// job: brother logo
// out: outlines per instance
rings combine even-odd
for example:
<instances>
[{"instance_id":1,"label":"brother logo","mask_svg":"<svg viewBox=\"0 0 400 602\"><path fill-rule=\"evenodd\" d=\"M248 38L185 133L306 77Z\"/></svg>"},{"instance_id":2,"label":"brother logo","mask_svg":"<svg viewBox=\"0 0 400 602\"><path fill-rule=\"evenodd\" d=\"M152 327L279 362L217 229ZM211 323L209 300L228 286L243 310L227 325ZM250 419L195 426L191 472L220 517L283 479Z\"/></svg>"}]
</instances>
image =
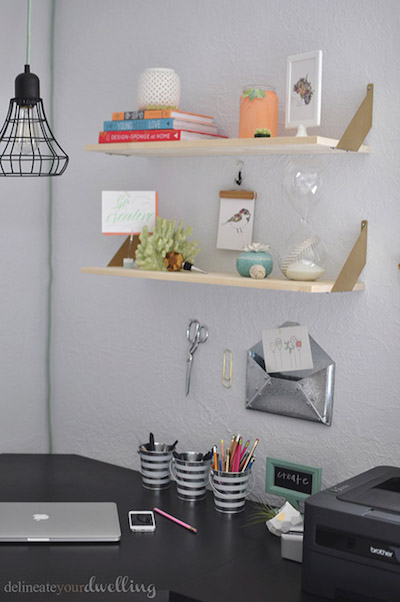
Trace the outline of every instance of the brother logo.
<instances>
[{"instance_id":1,"label":"brother logo","mask_svg":"<svg viewBox=\"0 0 400 602\"><path fill-rule=\"evenodd\" d=\"M37 521L48 520L50 518L49 515L45 514L34 514L33 517L34 520Z\"/></svg>"},{"instance_id":2,"label":"brother logo","mask_svg":"<svg viewBox=\"0 0 400 602\"><path fill-rule=\"evenodd\" d=\"M372 546L370 546L370 550L371 554L373 554L383 556L390 558L393 556L393 551L389 551L382 548L375 548Z\"/></svg>"}]
</instances>

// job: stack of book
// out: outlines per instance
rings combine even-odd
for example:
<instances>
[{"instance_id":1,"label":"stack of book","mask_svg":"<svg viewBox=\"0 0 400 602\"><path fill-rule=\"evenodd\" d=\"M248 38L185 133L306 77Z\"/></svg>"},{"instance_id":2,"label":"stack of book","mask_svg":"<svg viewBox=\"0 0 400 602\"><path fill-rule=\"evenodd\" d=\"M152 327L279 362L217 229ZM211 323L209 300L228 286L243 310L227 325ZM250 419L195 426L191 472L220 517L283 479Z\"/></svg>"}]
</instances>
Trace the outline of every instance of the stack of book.
<instances>
[{"instance_id":1,"label":"stack of book","mask_svg":"<svg viewBox=\"0 0 400 602\"><path fill-rule=\"evenodd\" d=\"M226 138L226 136L220 135L212 117L178 110L161 109L159 110L144 110L124 112L116 112L112 114L112 121L104 121L104 131L99 132L99 143L146 142L203 139Z\"/></svg>"}]
</instances>

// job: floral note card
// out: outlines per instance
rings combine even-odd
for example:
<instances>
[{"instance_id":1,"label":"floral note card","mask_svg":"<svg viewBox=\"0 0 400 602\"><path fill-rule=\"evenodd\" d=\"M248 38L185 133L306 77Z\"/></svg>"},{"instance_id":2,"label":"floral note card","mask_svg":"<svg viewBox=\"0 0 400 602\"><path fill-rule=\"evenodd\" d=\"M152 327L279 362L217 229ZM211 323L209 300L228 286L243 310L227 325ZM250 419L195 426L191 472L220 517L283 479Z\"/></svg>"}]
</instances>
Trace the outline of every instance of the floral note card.
<instances>
[{"instance_id":1,"label":"floral note card","mask_svg":"<svg viewBox=\"0 0 400 602\"><path fill-rule=\"evenodd\" d=\"M152 233L158 212L158 194L154 191L102 191L102 234L140 234L145 224L148 228L148 232Z\"/></svg>"},{"instance_id":2,"label":"floral note card","mask_svg":"<svg viewBox=\"0 0 400 602\"><path fill-rule=\"evenodd\" d=\"M281 372L288 372L312 369L314 367L313 362L307 326L298 325L262 331L262 338L265 364L265 368L268 373Z\"/></svg>"}]
</instances>

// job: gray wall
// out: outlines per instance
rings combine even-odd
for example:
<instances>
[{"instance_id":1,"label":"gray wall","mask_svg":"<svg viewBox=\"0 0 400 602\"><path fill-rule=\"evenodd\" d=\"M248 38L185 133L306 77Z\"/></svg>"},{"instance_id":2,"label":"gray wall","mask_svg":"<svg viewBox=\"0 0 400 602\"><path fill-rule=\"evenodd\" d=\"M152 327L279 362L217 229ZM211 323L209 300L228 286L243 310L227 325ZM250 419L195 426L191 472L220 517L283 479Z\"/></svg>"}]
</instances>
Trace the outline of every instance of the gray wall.
<instances>
[{"instance_id":1,"label":"gray wall","mask_svg":"<svg viewBox=\"0 0 400 602\"><path fill-rule=\"evenodd\" d=\"M0 452L23 451L46 451L45 366L47 259L47 220L48 182L42 178L0 178L0 415ZM10 99L14 94L14 81L16 76L24 70L26 54L26 0L3 0L0 4L0 21L1 27L0 48L0 120L2 125L6 116ZM48 99L49 69L49 42L50 0L34 3L31 30L31 69L40 77L43 99Z\"/></svg>"},{"instance_id":2,"label":"gray wall","mask_svg":"<svg viewBox=\"0 0 400 602\"><path fill-rule=\"evenodd\" d=\"M263 489L266 455L322 466L324 483L331 483L380 463L400 463L398 340L399 330L398 149L399 131L397 112L400 84L395 64L400 48L397 25L400 9L396 0L306 0L190 1L58 0L56 51L56 134L72 159L66 174L55 182L55 291L53 356L55 451L79 453L130 467L138 467L137 446L153 430L158 440L179 440L181 449L206 449L234 431L260 440L255 469L259 494ZM100 235L101 189L156 189L159 193L160 215L179 218L193 225L202 250L197 262L209 269L233 271L236 254L215 250L219 190L233 186L237 158L152 159L116 157L84 152L84 144L96 142L103 121L115 110L135 109L138 76L148 66L173 66L182 79L182 109L214 115L229 136L237 136L239 99L242 86L261 80L275 85L280 99L280 132L283 136L286 56L320 48L324 50L322 127L310 132L338 138L363 98L368 81L375 84L374 126L368 138L373 155L310 158L320 166L324 182L323 197L311 221L331 251L327 275L337 274L357 236L362 218L369 220L368 264L363 274L368 289L363 294L311 295L107 278L80 274L81 265L105 265L123 240ZM246 350L260 339L261 329L275 327L288 319L309 325L310 333L337 362L335 406L332 427L244 410ZM254 239L267 242L278 252L299 221L283 189L282 179L291 157L245 157L244 186L258 192ZM13 311L23 313L30 329L43 331L44 249L27 258L20 245L17 254L7 227L9 262L3 262L16 295L27 288L27 269L13 270L34 261L39 274L28 273L32 287L31 299L19 297ZM184 397L187 322L193 316L208 324L211 336L195 357L191 395ZM226 346L234 351L233 389L225 390L221 384L222 352ZM31 208L33 222L44 224L42 200L18 199L24 211ZM42 385L41 362L23 362ZM21 243L26 239L15 217L6 216ZM13 329L8 319L5 334L17 349ZM5 417L13 408L10 391L5 400ZM11 425L22 441L24 429ZM36 422L43 407L38 404ZM42 435L38 424L33 432Z\"/></svg>"}]
</instances>

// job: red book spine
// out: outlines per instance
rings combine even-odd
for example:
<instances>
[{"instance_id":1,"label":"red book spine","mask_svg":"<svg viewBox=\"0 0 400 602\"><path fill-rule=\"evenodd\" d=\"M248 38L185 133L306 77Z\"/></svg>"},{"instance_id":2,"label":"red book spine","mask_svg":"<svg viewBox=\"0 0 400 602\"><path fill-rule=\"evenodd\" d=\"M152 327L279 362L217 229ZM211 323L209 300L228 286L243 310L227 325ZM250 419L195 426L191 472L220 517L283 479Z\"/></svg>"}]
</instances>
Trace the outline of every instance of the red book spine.
<instances>
[{"instance_id":1,"label":"red book spine","mask_svg":"<svg viewBox=\"0 0 400 602\"><path fill-rule=\"evenodd\" d=\"M177 130L127 130L125 131L104 131L99 133L99 143L128 142L135 142L180 140L182 134Z\"/></svg>"}]
</instances>

